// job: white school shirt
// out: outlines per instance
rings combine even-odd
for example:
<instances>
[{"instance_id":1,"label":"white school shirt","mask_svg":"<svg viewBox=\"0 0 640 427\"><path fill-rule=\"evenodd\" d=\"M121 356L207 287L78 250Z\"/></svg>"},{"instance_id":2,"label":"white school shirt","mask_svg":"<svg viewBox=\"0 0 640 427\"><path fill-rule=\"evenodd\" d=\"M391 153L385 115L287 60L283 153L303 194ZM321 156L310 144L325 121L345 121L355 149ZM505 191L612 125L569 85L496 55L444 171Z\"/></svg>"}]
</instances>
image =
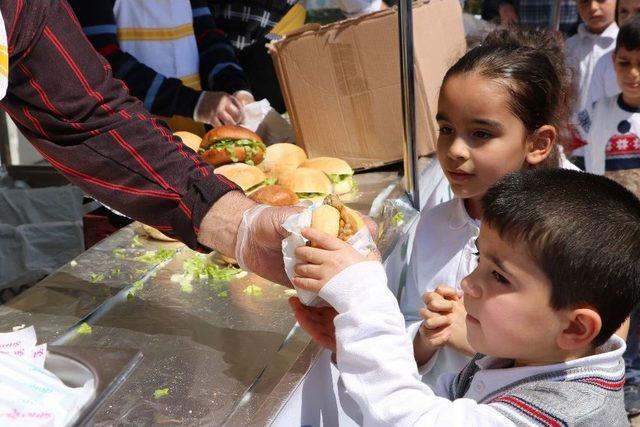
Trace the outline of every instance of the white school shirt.
<instances>
[{"instance_id":1,"label":"white school shirt","mask_svg":"<svg viewBox=\"0 0 640 427\"><path fill-rule=\"evenodd\" d=\"M422 297L425 292L435 290L438 285L446 285L461 290L460 285L461 280L472 272L477 266L477 250L475 241L479 233L480 221L473 219L468 215L463 199L455 198L433 208L422 214L417 228L409 265L406 284L401 298L400 307L405 318L408 335L415 337L422 322L419 311L424 305ZM457 372L469 362L469 357L448 347L442 347L429 363L420 369L426 383L433 386L441 374L449 372Z\"/></svg>"},{"instance_id":2,"label":"white school shirt","mask_svg":"<svg viewBox=\"0 0 640 427\"><path fill-rule=\"evenodd\" d=\"M591 173L603 175L605 171L613 171L640 168L640 110L625 104L621 95L600 99L590 108L581 111L578 115L578 128L580 143L584 144L585 170Z\"/></svg>"},{"instance_id":3,"label":"white school shirt","mask_svg":"<svg viewBox=\"0 0 640 427\"><path fill-rule=\"evenodd\" d=\"M412 339L405 331L403 318L394 295L387 288L385 270L379 262L368 261L353 265L332 278L320 292L320 296L337 310L339 314L335 319L337 346L337 362L343 384L349 394L358 404L363 414L363 426L461 426L512 427L516 425L493 408L495 404L477 404L480 400L502 388L523 379L539 374L577 367L606 368L617 366L625 349L625 342L615 335L592 356L552 365L502 369L490 368L500 364L502 360L486 357L477 362L481 370L476 373L464 398L451 401L441 396L445 397L455 374L443 377L434 390L422 382L414 361Z\"/></svg>"},{"instance_id":4,"label":"white school shirt","mask_svg":"<svg viewBox=\"0 0 640 427\"><path fill-rule=\"evenodd\" d=\"M603 98L614 96L622 92L617 82L617 78L614 67L613 56L613 51L602 56L597 62L594 68L589 89L587 106L591 105L595 102Z\"/></svg>"},{"instance_id":5,"label":"white school shirt","mask_svg":"<svg viewBox=\"0 0 640 427\"><path fill-rule=\"evenodd\" d=\"M578 73L578 98L575 111L580 111L585 108L589 100L588 95L593 72L595 66L598 60L603 56L612 52L615 46L615 41L619 30L617 24L614 22L607 27L601 34L594 34L588 31L584 24L580 24L577 34L571 37L566 41L565 48L565 53L567 61L567 65L574 67Z\"/></svg>"}]
</instances>

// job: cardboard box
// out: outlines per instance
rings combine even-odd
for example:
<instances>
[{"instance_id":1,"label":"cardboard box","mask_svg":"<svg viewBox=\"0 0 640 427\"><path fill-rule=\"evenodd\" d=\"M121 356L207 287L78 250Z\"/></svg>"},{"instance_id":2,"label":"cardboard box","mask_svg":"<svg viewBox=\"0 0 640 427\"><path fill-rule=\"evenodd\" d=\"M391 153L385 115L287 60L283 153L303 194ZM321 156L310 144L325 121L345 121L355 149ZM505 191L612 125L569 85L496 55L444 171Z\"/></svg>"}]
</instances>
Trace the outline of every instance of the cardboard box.
<instances>
[{"instance_id":1,"label":"cardboard box","mask_svg":"<svg viewBox=\"0 0 640 427\"><path fill-rule=\"evenodd\" d=\"M397 10L390 9L366 16L321 27L307 27L275 44L272 56L298 144L306 150L310 157L325 155L343 158L356 168L370 168L402 159L403 139ZM414 5L413 9L416 92L416 130L419 154L428 154L434 151L437 128L435 122L438 92L445 72L466 50L461 8L458 0L433 0L428 3Z\"/></svg>"}]
</instances>

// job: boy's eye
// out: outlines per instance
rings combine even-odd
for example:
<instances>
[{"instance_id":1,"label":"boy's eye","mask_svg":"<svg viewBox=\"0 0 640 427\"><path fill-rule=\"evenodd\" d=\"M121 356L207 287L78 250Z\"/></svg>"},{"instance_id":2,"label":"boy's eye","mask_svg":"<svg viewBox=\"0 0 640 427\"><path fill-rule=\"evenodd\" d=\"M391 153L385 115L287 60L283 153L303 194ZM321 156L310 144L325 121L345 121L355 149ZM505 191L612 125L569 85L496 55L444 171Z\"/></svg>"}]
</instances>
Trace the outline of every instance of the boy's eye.
<instances>
[{"instance_id":1,"label":"boy's eye","mask_svg":"<svg viewBox=\"0 0 640 427\"><path fill-rule=\"evenodd\" d=\"M445 126L441 126L439 130L439 133L442 135L449 135L453 134L453 130L451 127Z\"/></svg>"},{"instance_id":2,"label":"boy's eye","mask_svg":"<svg viewBox=\"0 0 640 427\"><path fill-rule=\"evenodd\" d=\"M503 276L499 273L494 270L491 274L497 282L504 284L509 284L509 281Z\"/></svg>"},{"instance_id":3,"label":"boy's eye","mask_svg":"<svg viewBox=\"0 0 640 427\"><path fill-rule=\"evenodd\" d=\"M489 133L484 131L475 131L473 134L473 136L479 139L485 140L488 139L489 139L493 136Z\"/></svg>"}]
</instances>

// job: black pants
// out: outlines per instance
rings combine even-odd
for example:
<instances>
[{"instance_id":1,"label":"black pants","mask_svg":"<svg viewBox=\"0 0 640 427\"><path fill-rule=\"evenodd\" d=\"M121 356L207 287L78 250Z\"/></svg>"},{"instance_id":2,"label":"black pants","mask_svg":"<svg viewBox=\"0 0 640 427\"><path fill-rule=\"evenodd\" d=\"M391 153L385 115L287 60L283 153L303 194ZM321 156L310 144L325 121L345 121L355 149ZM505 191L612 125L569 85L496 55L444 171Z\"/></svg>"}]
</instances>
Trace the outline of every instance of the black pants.
<instances>
[{"instance_id":1,"label":"black pants","mask_svg":"<svg viewBox=\"0 0 640 427\"><path fill-rule=\"evenodd\" d=\"M258 100L266 98L274 109L280 113L284 113L286 109L272 60L265 46L268 41L262 38L251 45L238 52L239 61L249 78L251 86L251 90L256 100Z\"/></svg>"}]
</instances>

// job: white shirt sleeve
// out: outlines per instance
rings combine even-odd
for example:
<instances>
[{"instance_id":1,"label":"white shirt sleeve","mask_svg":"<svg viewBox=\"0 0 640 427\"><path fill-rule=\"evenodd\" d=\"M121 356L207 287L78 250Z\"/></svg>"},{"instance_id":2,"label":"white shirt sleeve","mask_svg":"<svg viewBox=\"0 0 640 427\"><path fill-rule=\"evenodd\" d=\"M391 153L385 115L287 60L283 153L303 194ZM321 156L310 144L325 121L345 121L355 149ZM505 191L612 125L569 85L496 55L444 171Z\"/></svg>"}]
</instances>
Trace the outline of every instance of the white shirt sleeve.
<instances>
[{"instance_id":1,"label":"white shirt sleeve","mask_svg":"<svg viewBox=\"0 0 640 427\"><path fill-rule=\"evenodd\" d=\"M513 423L488 405L478 404L470 399L458 399L453 402L445 398L436 396L430 388L421 382L414 359L411 340L405 331L405 324L394 295L387 289L385 273L382 265L376 262L363 262L347 268L328 282L320 292L320 296L332 305L339 313L335 320L337 343L337 361L343 383L347 391L359 405L363 413L363 426L471 426L514 427Z\"/></svg>"}]
</instances>

